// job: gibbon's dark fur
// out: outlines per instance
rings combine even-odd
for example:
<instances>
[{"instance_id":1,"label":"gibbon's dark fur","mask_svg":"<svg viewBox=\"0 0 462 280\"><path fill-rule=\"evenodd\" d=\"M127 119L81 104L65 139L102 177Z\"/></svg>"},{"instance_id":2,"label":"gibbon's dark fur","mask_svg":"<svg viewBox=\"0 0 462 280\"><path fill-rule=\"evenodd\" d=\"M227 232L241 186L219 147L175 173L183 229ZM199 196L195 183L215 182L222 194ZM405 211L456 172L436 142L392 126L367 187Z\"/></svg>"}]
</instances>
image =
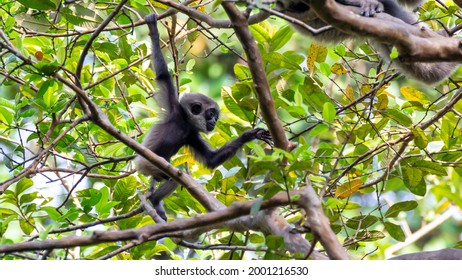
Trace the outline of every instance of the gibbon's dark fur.
<instances>
[{"instance_id":1,"label":"gibbon's dark fur","mask_svg":"<svg viewBox=\"0 0 462 280\"><path fill-rule=\"evenodd\" d=\"M232 157L242 145L254 139L258 139L270 143L271 137L267 130L258 128L245 132L234 140L226 144L219 149L213 150L205 140L200 136L199 132L208 132L213 131L220 114L219 107L215 101L204 95L196 93L185 94L179 101L177 92L168 71L167 65L161 52L156 14L150 14L145 19L150 31L150 36L152 43L152 61L156 75L156 82L160 89L159 96L159 104L165 106L166 114L162 121L154 125L143 141L143 145L168 161L182 146L189 146L193 151L195 158L210 168L216 167ZM166 216L162 204L162 199L173 192L179 185L151 163L141 156L137 156L135 162L137 170L142 174L152 176L150 200L159 215L166 221ZM168 179L159 188L154 190L156 181Z\"/></svg>"},{"instance_id":2,"label":"gibbon's dark fur","mask_svg":"<svg viewBox=\"0 0 462 280\"><path fill-rule=\"evenodd\" d=\"M354 10L364 16L373 16L375 13L384 12L409 24L416 24L418 19L416 15L411 11L407 10L404 6L415 8L420 4L422 0L400 0L397 2L394 0L335 0L339 3L349 6L360 7ZM403 63L398 60L394 60L395 64L406 76L431 85L439 82L446 78L451 74L458 64L450 62L417 62ZM278 4L277 9L287 15L302 21L313 28L320 28L328 25L321 20L309 6L309 0L277 0ZM334 28L313 36L317 40L326 43L337 43L352 39L358 39L357 37L342 32ZM389 60L392 46L387 44L370 40L370 42L379 52L382 58ZM307 35L311 35L308 31L300 27L293 25L297 30ZM424 25L422 22L418 25Z\"/></svg>"}]
</instances>

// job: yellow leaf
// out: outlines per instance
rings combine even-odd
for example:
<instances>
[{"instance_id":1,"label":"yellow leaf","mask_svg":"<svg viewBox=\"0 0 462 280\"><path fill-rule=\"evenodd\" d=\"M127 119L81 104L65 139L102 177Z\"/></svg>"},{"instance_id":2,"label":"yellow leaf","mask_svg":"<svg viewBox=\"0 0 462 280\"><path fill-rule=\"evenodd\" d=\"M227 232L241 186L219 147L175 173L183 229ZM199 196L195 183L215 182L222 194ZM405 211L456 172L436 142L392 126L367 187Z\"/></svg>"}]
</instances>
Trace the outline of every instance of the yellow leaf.
<instances>
[{"instance_id":1,"label":"yellow leaf","mask_svg":"<svg viewBox=\"0 0 462 280\"><path fill-rule=\"evenodd\" d=\"M447 200L445 201L439 206L437 208L435 212L439 214L440 213L444 212L446 210L451 206L451 202Z\"/></svg>"},{"instance_id":2,"label":"yellow leaf","mask_svg":"<svg viewBox=\"0 0 462 280\"><path fill-rule=\"evenodd\" d=\"M367 84L365 84L361 86L361 94L363 95L367 93L371 90L371 85Z\"/></svg>"},{"instance_id":3,"label":"yellow leaf","mask_svg":"<svg viewBox=\"0 0 462 280\"><path fill-rule=\"evenodd\" d=\"M343 65L339 63L336 63L331 66L331 72L338 75L345 74L347 74L347 71Z\"/></svg>"},{"instance_id":4,"label":"yellow leaf","mask_svg":"<svg viewBox=\"0 0 462 280\"><path fill-rule=\"evenodd\" d=\"M347 182L343 184L338 187L337 188L335 192L335 196L339 198L345 198L357 192L363 184L361 180L362 179L357 178L359 179L354 179Z\"/></svg>"},{"instance_id":5,"label":"yellow leaf","mask_svg":"<svg viewBox=\"0 0 462 280\"><path fill-rule=\"evenodd\" d=\"M407 87L401 87L400 90L401 94L409 101L415 101L421 103L428 102L428 99L424 93L415 89Z\"/></svg>"},{"instance_id":6,"label":"yellow leaf","mask_svg":"<svg viewBox=\"0 0 462 280\"><path fill-rule=\"evenodd\" d=\"M351 102L355 100L354 90L352 86L350 85L349 84L345 90L346 97L349 102Z\"/></svg>"},{"instance_id":7,"label":"yellow leaf","mask_svg":"<svg viewBox=\"0 0 462 280\"><path fill-rule=\"evenodd\" d=\"M314 73L315 67L315 62L324 62L328 51L326 47L322 45L314 43L312 43L309 49L307 56L307 62L306 60L307 67L310 72L310 73Z\"/></svg>"},{"instance_id":8,"label":"yellow leaf","mask_svg":"<svg viewBox=\"0 0 462 280\"><path fill-rule=\"evenodd\" d=\"M378 98L378 103L377 101L376 106L377 110L383 110L387 108L388 106L388 96L385 94L381 94L377 96Z\"/></svg>"}]
</instances>

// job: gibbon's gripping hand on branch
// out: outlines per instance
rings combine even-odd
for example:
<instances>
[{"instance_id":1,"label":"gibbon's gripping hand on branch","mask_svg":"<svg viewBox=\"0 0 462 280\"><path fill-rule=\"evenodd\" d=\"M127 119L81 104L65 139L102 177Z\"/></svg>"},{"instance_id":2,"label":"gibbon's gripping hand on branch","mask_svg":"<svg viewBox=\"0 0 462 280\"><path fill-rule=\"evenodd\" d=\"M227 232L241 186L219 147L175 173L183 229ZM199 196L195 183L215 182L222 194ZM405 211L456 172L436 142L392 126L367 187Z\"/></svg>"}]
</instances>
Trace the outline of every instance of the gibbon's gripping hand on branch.
<instances>
[{"instance_id":1,"label":"gibbon's gripping hand on branch","mask_svg":"<svg viewBox=\"0 0 462 280\"><path fill-rule=\"evenodd\" d=\"M358 7L360 8L358 12L359 14L363 16L370 17L374 15L375 13L379 13L384 11L384 7L382 3L377 0L336 0L337 2L342 4L345 5Z\"/></svg>"},{"instance_id":2,"label":"gibbon's gripping hand on branch","mask_svg":"<svg viewBox=\"0 0 462 280\"><path fill-rule=\"evenodd\" d=\"M272 138L270 133L268 130L260 128L255 128L257 129L250 130L243 133L244 140L245 139L249 139L246 141L250 141L254 139L262 140L263 141L272 147L273 147Z\"/></svg>"}]
</instances>

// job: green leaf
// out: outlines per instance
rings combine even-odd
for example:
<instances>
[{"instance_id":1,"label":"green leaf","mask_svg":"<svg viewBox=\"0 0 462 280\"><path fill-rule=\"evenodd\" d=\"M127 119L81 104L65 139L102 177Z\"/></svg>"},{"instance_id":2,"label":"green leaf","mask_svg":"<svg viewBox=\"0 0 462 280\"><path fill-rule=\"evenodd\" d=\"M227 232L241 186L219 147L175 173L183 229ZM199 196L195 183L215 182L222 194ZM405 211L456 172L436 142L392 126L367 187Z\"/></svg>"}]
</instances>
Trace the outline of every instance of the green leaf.
<instances>
[{"instance_id":1,"label":"green leaf","mask_svg":"<svg viewBox=\"0 0 462 280\"><path fill-rule=\"evenodd\" d=\"M404 242L406 238L404 233L400 226L394 224L390 222L385 222L384 225L386 230L387 230L391 237L398 241Z\"/></svg>"},{"instance_id":2,"label":"green leaf","mask_svg":"<svg viewBox=\"0 0 462 280\"><path fill-rule=\"evenodd\" d=\"M273 249L283 248L284 246L284 240L282 236L278 236L270 235L266 237L267 242L266 243L268 247L268 249Z\"/></svg>"},{"instance_id":3,"label":"green leaf","mask_svg":"<svg viewBox=\"0 0 462 280\"><path fill-rule=\"evenodd\" d=\"M301 106L288 106L285 108L288 113L293 117L297 118L301 118L306 115L306 110Z\"/></svg>"},{"instance_id":4,"label":"green leaf","mask_svg":"<svg viewBox=\"0 0 462 280\"><path fill-rule=\"evenodd\" d=\"M359 215L361 216L357 216L353 217L346 222L346 226L352 229L364 229L369 227L376 223L379 219L378 217L370 215Z\"/></svg>"},{"instance_id":5,"label":"green leaf","mask_svg":"<svg viewBox=\"0 0 462 280\"><path fill-rule=\"evenodd\" d=\"M309 134L311 136L315 136L322 133L327 131L329 130L329 126L325 124L321 123L317 125L312 129Z\"/></svg>"},{"instance_id":6,"label":"green leaf","mask_svg":"<svg viewBox=\"0 0 462 280\"><path fill-rule=\"evenodd\" d=\"M100 212L100 214L103 214L103 209L104 209L106 204L108 204L110 193L109 195L109 191L108 187L104 187L99 190L101 194L101 198L97 204L95 206L96 211Z\"/></svg>"},{"instance_id":7,"label":"green leaf","mask_svg":"<svg viewBox=\"0 0 462 280\"><path fill-rule=\"evenodd\" d=\"M196 61L195 59L192 59L188 60L188 61L186 65L186 71L192 71L195 65L196 65Z\"/></svg>"},{"instance_id":8,"label":"green leaf","mask_svg":"<svg viewBox=\"0 0 462 280\"><path fill-rule=\"evenodd\" d=\"M411 130L414 136L414 142L419 149L425 149L427 146L429 142L429 141L422 129L421 129L418 127L416 127Z\"/></svg>"},{"instance_id":9,"label":"green leaf","mask_svg":"<svg viewBox=\"0 0 462 280\"><path fill-rule=\"evenodd\" d=\"M270 40L270 36L268 32L264 28L262 25L263 24L255 24L250 26L250 31L251 31L253 36L257 42L263 43L271 41Z\"/></svg>"},{"instance_id":10,"label":"green leaf","mask_svg":"<svg viewBox=\"0 0 462 280\"><path fill-rule=\"evenodd\" d=\"M324 92L319 86L315 80L311 77L307 76L304 80L304 84L299 86L299 90L304 98L304 103L309 106L310 106L318 111L322 111L323 107L326 102L332 102L331 100Z\"/></svg>"},{"instance_id":11,"label":"green leaf","mask_svg":"<svg viewBox=\"0 0 462 280\"><path fill-rule=\"evenodd\" d=\"M44 74L48 76L50 76L54 74L59 68L60 66L58 62L56 61L54 61L50 63L38 63L34 66L38 69Z\"/></svg>"},{"instance_id":12,"label":"green leaf","mask_svg":"<svg viewBox=\"0 0 462 280\"><path fill-rule=\"evenodd\" d=\"M323 74L323 75L327 77L331 75L331 68L329 64L324 62L322 64L321 62L319 66L320 68L320 69Z\"/></svg>"},{"instance_id":13,"label":"green leaf","mask_svg":"<svg viewBox=\"0 0 462 280\"><path fill-rule=\"evenodd\" d=\"M55 221L62 221L62 216L56 209L56 208L48 206L43 206L45 207L41 207L41 210L43 210L47 213L49 217Z\"/></svg>"},{"instance_id":14,"label":"green leaf","mask_svg":"<svg viewBox=\"0 0 462 280\"><path fill-rule=\"evenodd\" d=\"M288 59L288 58L281 54L276 52L269 52L271 53L266 53L262 55L262 58L267 62L279 68L285 68L293 70L297 70L301 67L295 62Z\"/></svg>"},{"instance_id":15,"label":"green leaf","mask_svg":"<svg viewBox=\"0 0 462 280\"><path fill-rule=\"evenodd\" d=\"M78 192L79 199L80 198L82 198L82 206L93 206L97 204L100 200L102 196L101 192L99 190L95 189L85 189L83 190Z\"/></svg>"},{"instance_id":16,"label":"green leaf","mask_svg":"<svg viewBox=\"0 0 462 280\"><path fill-rule=\"evenodd\" d=\"M408 116L400 111L396 109L388 109L380 113L385 117L387 117L393 120L397 123L402 125L406 127L408 127L412 125L412 119Z\"/></svg>"},{"instance_id":17,"label":"green leaf","mask_svg":"<svg viewBox=\"0 0 462 280\"><path fill-rule=\"evenodd\" d=\"M238 80L245 80L251 77L251 74L247 66L237 63L234 66L234 72Z\"/></svg>"},{"instance_id":18,"label":"green leaf","mask_svg":"<svg viewBox=\"0 0 462 280\"><path fill-rule=\"evenodd\" d=\"M18 0L16 1L20 3L23 5L28 8L39 10L54 10L56 9L56 5L53 1L49 0L36 0L32 1L28 0Z\"/></svg>"},{"instance_id":19,"label":"green leaf","mask_svg":"<svg viewBox=\"0 0 462 280\"><path fill-rule=\"evenodd\" d=\"M253 114L247 110L244 110L243 107L238 104L236 100L232 97L228 91L224 89L223 91L222 89L222 98L224 103L228 110L238 117L245 121L250 122L253 120Z\"/></svg>"},{"instance_id":20,"label":"green leaf","mask_svg":"<svg viewBox=\"0 0 462 280\"><path fill-rule=\"evenodd\" d=\"M400 212L413 210L414 209L418 206L418 203L415 201L402 201L404 202L400 202L396 203L390 207L387 211L384 216L387 218L397 217Z\"/></svg>"},{"instance_id":21,"label":"green leaf","mask_svg":"<svg viewBox=\"0 0 462 280\"><path fill-rule=\"evenodd\" d=\"M404 167L403 170L403 176L405 180L405 182L407 182L410 187L414 187L418 185L423 178L423 174L421 170L419 169L408 167Z\"/></svg>"},{"instance_id":22,"label":"green leaf","mask_svg":"<svg viewBox=\"0 0 462 280\"><path fill-rule=\"evenodd\" d=\"M34 230L34 226L30 223L33 223L33 221L32 219L28 221L22 219L19 221L21 230L27 235L30 235Z\"/></svg>"},{"instance_id":23,"label":"green leaf","mask_svg":"<svg viewBox=\"0 0 462 280\"><path fill-rule=\"evenodd\" d=\"M21 13L23 14L19 14L14 17L17 22L18 25L24 28L30 29L30 30L38 32L47 32L51 26L51 25L46 19L42 17L38 18L33 17L27 14ZM33 1L27 1L30 2L35 2Z\"/></svg>"},{"instance_id":24,"label":"green leaf","mask_svg":"<svg viewBox=\"0 0 462 280\"><path fill-rule=\"evenodd\" d=\"M26 178L22 178L16 185L15 191L15 195L18 196L23 193L23 192L31 187L34 183L32 179L28 178L24 177Z\"/></svg>"},{"instance_id":25,"label":"green leaf","mask_svg":"<svg viewBox=\"0 0 462 280\"><path fill-rule=\"evenodd\" d=\"M424 175L422 171L420 169L408 167L403 167L403 181L406 187L413 193L420 196L424 196L426 192L426 183L424 179Z\"/></svg>"},{"instance_id":26,"label":"green leaf","mask_svg":"<svg viewBox=\"0 0 462 280\"><path fill-rule=\"evenodd\" d=\"M249 238L249 241L252 243L256 244L263 243L265 240L265 238L261 236L262 235L256 233L252 233Z\"/></svg>"},{"instance_id":27,"label":"green leaf","mask_svg":"<svg viewBox=\"0 0 462 280\"><path fill-rule=\"evenodd\" d=\"M59 97L59 94L55 93L57 92L48 91L43 95L43 99L48 108L51 108L57 104L57 101Z\"/></svg>"},{"instance_id":28,"label":"green leaf","mask_svg":"<svg viewBox=\"0 0 462 280\"><path fill-rule=\"evenodd\" d=\"M31 202L38 197L38 192L32 192L30 193L29 193L21 195L19 202L20 205L23 205Z\"/></svg>"},{"instance_id":29,"label":"green leaf","mask_svg":"<svg viewBox=\"0 0 462 280\"><path fill-rule=\"evenodd\" d=\"M14 109L15 108L15 104L12 102L8 100L1 97L0 98L0 108L5 107L10 109Z\"/></svg>"},{"instance_id":30,"label":"green leaf","mask_svg":"<svg viewBox=\"0 0 462 280\"><path fill-rule=\"evenodd\" d=\"M322 115L325 122L330 123L335 119L336 113L335 106L330 102L326 102L325 104L324 102L323 108Z\"/></svg>"},{"instance_id":31,"label":"green leaf","mask_svg":"<svg viewBox=\"0 0 462 280\"><path fill-rule=\"evenodd\" d=\"M10 102L10 101L3 98L0 98L0 121L3 121L8 124L12 124L14 117L14 103Z\"/></svg>"},{"instance_id":32,"label":"green leaf","mask_svg":"<svg viewBox=\"0 0 462 280\"><path fill-rule=\"evenodd\" d=\"M119 52L119 48L116 44L107 42L102 42L104 43L95 44L95 48L98 52L102 52L107 54L114 58L115 56L116 58ZM116 65L117 65L121 68L125 67L127 63L126 60L122 59L119 60L115 59L111 62Z\"/></svg>"},{"instance_id":33,"label":"green leaf","mask_svg":"<svg viewBox=\"0 0 462 280\"><path fill-rule=\"evenodd\" d=\"M278 30L273 37L271 48L272 51L275 51L283 47L291 38L294 33L293 29L289 26L284 26L284 27Z\"/></svg>"},{"instance_id":34,"label":"green leaf","mask_svg":"<svg viewBox=\"0 0 462 280\"><path fill-rule=\"evenodd\" d=\"M134 195L138 186L139 186L139 182L136 180L134 176L130 176L128 177L117 181L117 182L114 188L113 199L113 200L118 201L125 201L130 197Z\"/></svg>"},{"instance_id":35,"label":"green leaf","mask_svg":"<svg viewBox=\"0 0 462 280\"><path fill-rule=\"evenodd\" d=\"M396 48L397 47L393 47L391 52L390 55L390 59L397 59L399 55L399 53Z\"/></svg>"},{"instance_id":36,"label":"green leaf","mask_svg":"<svg viewBox=\"0 0 462 280\"><path fill-rule=\"evenodd\" d=\"M356 240L358 240L362 242L371 242L385 238L385 236L382 232L375 230L365 230L360 232L355 236Z\"/></svg>"},{"instance_id":37,"label":"green leaf","mask_svg":"<svg viewBox=\"0 0 462 280\"><path fill-rule=\"evenodd\" d=\"M439 164L435 162L420 160L413 163L412 166L428 173L431 174L442 176L446 176L448 175L445 168L443 167Z\"/></svg>"}]
</instances>

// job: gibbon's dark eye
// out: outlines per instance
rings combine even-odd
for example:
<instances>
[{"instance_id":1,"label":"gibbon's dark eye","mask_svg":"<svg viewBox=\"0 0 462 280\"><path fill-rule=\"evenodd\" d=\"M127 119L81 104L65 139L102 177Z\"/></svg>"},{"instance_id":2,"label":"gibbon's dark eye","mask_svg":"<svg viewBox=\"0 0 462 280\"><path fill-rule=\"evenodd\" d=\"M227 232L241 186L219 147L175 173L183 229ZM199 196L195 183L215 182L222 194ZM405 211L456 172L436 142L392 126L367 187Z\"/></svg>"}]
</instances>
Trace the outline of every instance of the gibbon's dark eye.
<instances>
[{"instance_id":1,"label":"gibbon's dark eye","mask_svg":"<svg viewBox=\"0 0 462 280\"><path fill-rule=\"evenodd\" d=\"M191 110L192 114L197 115L199 115L201 113L202 109L202 108L201 104L196 104L198 103L194 104L191 106Z\"/></svg>"}]
</instances>

